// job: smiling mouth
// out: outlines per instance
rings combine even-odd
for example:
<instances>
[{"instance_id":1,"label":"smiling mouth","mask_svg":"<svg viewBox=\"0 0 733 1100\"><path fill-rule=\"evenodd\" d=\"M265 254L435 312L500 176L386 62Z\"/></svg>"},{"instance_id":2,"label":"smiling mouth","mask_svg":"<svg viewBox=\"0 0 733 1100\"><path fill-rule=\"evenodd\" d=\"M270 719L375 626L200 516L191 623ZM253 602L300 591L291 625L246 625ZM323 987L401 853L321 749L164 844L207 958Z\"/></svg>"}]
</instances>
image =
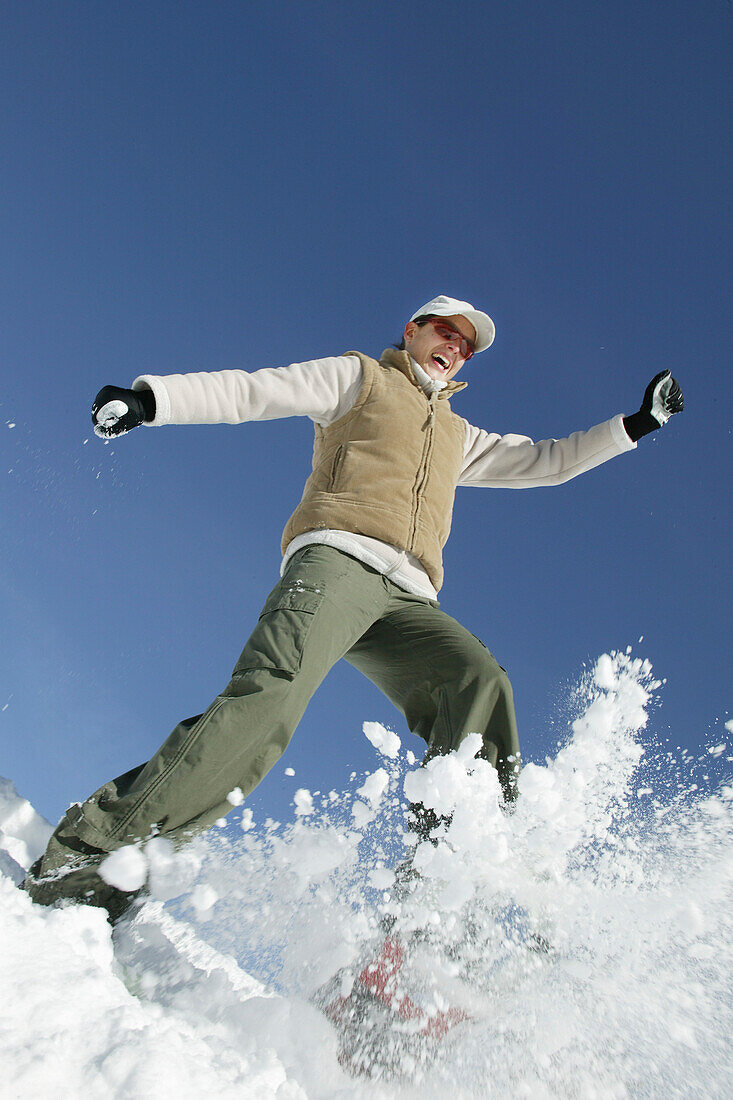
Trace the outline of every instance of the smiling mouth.
<instances>
[{"instance_id":1,"label":"smiling mouth","mask_svg":"<svg viewBox=\"0 0 733 1100\"><path fill-rule=\"evenodd\" d=\"M433 354L431 357L434 364L439 367L442 371L446 371L450 368L450 364L449 360L445 357L439 354Z\"/></svg>"}]
</instances>

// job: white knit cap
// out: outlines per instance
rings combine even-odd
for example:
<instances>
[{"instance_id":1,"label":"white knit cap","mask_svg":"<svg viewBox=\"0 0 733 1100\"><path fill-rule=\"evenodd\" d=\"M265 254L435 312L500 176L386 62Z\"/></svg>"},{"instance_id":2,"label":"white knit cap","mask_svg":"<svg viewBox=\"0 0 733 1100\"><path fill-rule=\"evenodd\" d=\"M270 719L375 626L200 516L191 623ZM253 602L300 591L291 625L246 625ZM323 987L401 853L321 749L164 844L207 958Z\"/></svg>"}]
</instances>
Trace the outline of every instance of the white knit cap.
<instances>
[{"instance_id":1,"label":"white knit cap","mask_svg":"<svg viewBox=\"0 0 733 1100\"><path fill-rule=\"evenodd\" d=\"M423 315L444 316L463 316L469 321L476 331L475 351L480 352L487 349L493 342L495 334L495 325L488 315L475 309L470 303L452 298L444 295L439 295L419 308L411 317L410 322Z\"/></svg>"}]
</instances>

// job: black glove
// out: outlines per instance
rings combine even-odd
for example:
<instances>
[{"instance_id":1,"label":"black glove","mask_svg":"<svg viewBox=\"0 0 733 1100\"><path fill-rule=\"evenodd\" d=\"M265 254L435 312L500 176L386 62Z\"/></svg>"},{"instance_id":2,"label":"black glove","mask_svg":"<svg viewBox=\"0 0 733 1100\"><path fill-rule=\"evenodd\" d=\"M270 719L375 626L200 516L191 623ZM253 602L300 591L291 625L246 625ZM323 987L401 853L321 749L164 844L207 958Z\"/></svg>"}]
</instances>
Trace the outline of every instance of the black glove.
<instances>
[{"instance_id":1,"label":"black glove","mask_svg":"<svg viewBox=\"0 0 733 1100\"><path fill-rule=\"evenodd\" d=\"M681 388L668 369L656 375L647 387L640 411L623 419L624 428L632 441L636 442L641 437L658 429L674 414L683 411L684 401Z\"/></svg>"},{"instance_id":2,"label":"black glove","mask_svg":"<svg viewBox=\"0 0 733 1100\"><path fill-rule=\"evenodd\" d=\"M151 421L155 418L156 406L154 392L148 389L138 391L110 386L104 386L97 395L92 405L92 419L95 434L103 438L109 438L121 435L140 425L144 421Z\"/></svg>"}]
</instances>

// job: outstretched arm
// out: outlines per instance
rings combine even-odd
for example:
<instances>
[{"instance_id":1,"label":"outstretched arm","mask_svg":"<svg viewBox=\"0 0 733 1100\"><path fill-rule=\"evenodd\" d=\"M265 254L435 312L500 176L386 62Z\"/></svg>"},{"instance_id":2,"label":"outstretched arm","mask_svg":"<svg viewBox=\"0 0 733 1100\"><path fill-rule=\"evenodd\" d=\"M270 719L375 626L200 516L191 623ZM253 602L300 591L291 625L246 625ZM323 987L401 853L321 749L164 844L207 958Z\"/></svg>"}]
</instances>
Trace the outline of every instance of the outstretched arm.
<instances>
[{"instance_id":1,"label":"outstretched arm","mask_svg":"<svg viewBox=\"0 0 733 1100\"><path fill-rule=\"evenodd\" d=\"M144 375L137 378L129 390L106 386L99 392L93 406L92 417L95 433L105 438L120 435L140 425L240 423L247 421L275 419L292 416L306 416L324 426L341 416L353 406L361 388L362 372L360 361L354 356L339 356L250 372L235 370L162 376Z\"/></svg>"},{"instance_id":2,"label":"outstretched arm","mask_svg":"<svg viewBox=\"0 0 733 1100\"><path fill-rule=\"evenodd\" d=\"M535 442L531 438L515 434L500 435L477 428L467 423L463 465L458 481L459 485L493 488L530 488L559 485L636 446L624 430L622 416L618 415L611 420L560 439L551 438Z\"/></svg>"},{"instance_id":3,"label":"outstretched arm","mask_svg":"<svg viewBox=\"0 0 733 1100\"><path fill-rule=\"evenodd\" d=\"M458 484L485 487L527 488L560 484L628 450L634 449L639 438L659 428L675 413L683 411L682 389L667 370L657 375L647 387L640 410L630 416L617 416L586 431L577 432L564 439L548 439L536 442L526 436L490 433L466 423L466 437L463 465Z\"/></svg>"}]
</instances>

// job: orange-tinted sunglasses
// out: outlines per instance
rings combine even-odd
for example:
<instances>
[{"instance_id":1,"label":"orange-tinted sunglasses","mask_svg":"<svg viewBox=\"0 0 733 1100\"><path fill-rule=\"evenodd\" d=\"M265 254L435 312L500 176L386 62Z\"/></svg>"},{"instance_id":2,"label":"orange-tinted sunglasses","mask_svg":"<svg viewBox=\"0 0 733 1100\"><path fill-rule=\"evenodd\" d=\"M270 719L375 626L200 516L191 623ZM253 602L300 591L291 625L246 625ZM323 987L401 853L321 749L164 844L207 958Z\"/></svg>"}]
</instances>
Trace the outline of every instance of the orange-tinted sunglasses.
<instances>
[{"instance_id":1,"label":"orange-tinted sunglasses","mask_svg":"<svg viewBox=\"0 0 733 1100\"><path fill-rule=\"evenodd\" d=\"M475 354L475 349L467 338L452 326L441 318L433 317L415 322L420 326L430 323L439 337L445 340L458 343L460 354L464 361L468 361Z\"/></svg>"}]
</instances>

